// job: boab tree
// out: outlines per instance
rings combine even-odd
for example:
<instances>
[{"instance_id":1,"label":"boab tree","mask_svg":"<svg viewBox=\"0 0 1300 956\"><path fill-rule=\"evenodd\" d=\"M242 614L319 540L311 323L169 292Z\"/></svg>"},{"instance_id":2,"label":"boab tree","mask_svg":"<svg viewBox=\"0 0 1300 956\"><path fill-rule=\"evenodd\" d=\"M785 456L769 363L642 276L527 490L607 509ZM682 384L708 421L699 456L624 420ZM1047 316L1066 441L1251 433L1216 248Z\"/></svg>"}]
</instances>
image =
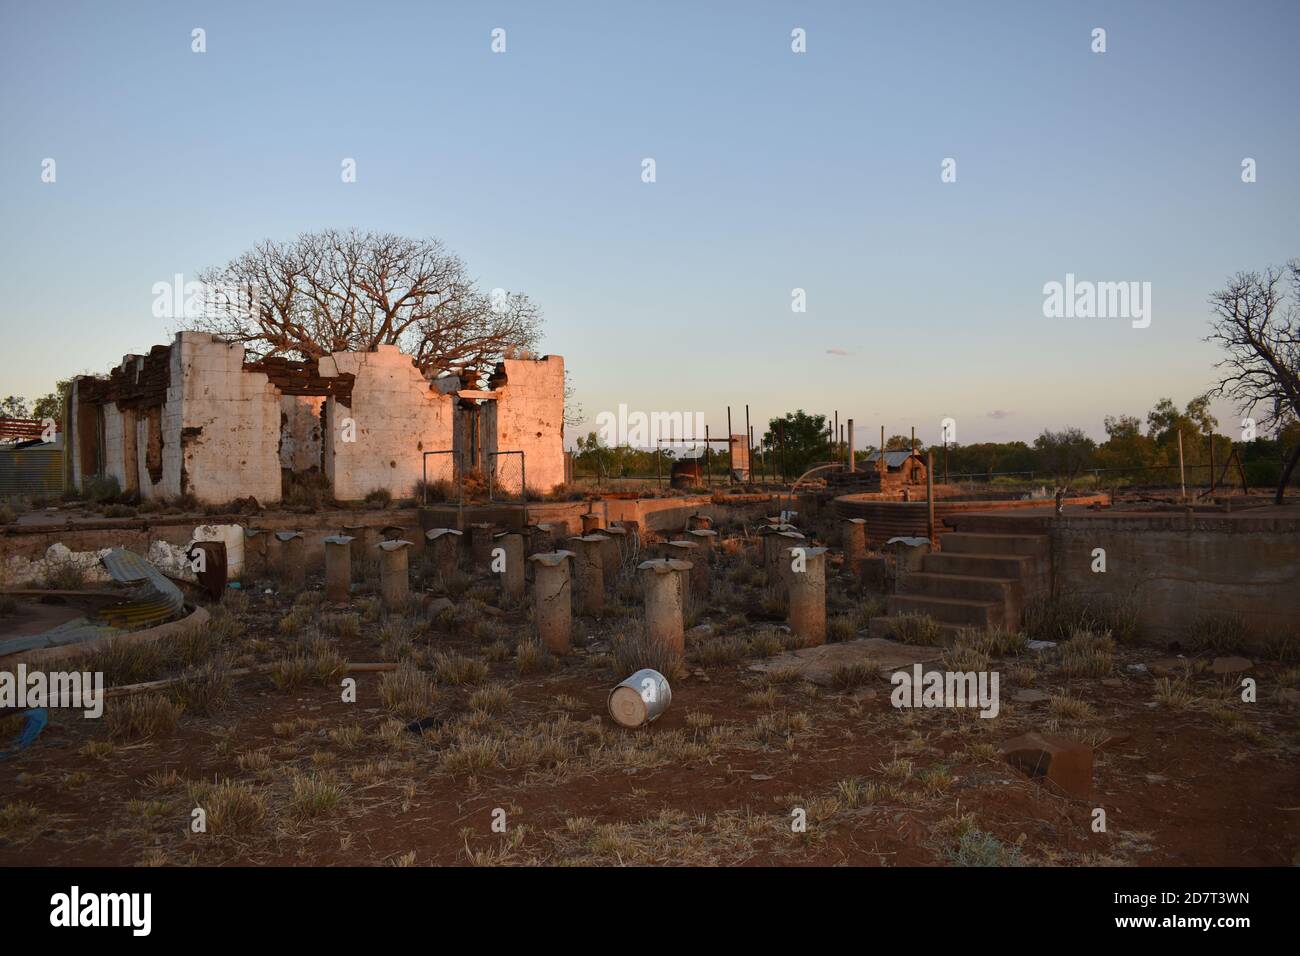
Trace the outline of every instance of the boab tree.
<instances>
[{"instance_id":1,"label":"boab tree","mask_svg":"<svg viewBox=\"0 0 1300 956\"><path fill-rule=\"evenodd\" d=\"M1230 279L1227 286L1209 297L1214 316L1208 341L1218 342L1228 354L1216 367L1224 370L1212 393L1234 400L1241 415L1252 415L1258 407L1263 413L1256 426L1263 431L1275 431L1280 440L1283 428L1300 417L1300 259L1292 260L1286 268L1270 267L1263 272L1239 273ZM1276 492L1276 502L1280 505L1300 454L1300 442L1289 455ZM1288 302L1284 282L1292 288Z\"/></svg>"},{"instance_id":2,"label":"boab tree","mask_svg":"<svg viewBox=\"0 0 1300 956\"><path fill-rule=\"evenodd\" d=\"M289 243L266 240L222 266L200 273L209 301L197 327L244 344L253 357L282 356L312 358L339 351L364 351L386 343L400 347L425 373L452 366L486 369L504 356L533 350L540 334L540 313L525 295L497 290L484 293L468 275L463 261L434 239L416 240L388 233L330 230L303 234Z\"/></svg>"}]
</instances>

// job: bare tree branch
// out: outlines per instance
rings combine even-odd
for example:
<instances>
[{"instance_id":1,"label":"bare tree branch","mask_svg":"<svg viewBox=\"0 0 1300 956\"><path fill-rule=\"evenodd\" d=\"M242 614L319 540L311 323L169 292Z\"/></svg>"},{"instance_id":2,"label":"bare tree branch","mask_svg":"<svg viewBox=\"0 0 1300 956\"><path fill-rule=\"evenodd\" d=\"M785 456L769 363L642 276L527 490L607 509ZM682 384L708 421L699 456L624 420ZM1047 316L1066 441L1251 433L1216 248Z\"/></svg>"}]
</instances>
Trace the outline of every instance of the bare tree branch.
<instances>
[{"instance_id":1,"label":"bare tree branch","mask_svg":"<svg viewBox=\"0 0 1300 956\"><path fill-rule=\"evenodd\" d=\"M253 358L278 355L315 358L331 352L370 350L381 344L398 345L427 374L447 367L467 367L485 371L507 353L533 349L539 340L541 319L538 311L525 295L507 293L485 294L470 277L462 260L434 239L419 240L372 232L328 230L304 234L288 244L266 240L225 265L199 274L211 293L209 307L197 327L245 344Z\"/></svg>"}]
</instances>

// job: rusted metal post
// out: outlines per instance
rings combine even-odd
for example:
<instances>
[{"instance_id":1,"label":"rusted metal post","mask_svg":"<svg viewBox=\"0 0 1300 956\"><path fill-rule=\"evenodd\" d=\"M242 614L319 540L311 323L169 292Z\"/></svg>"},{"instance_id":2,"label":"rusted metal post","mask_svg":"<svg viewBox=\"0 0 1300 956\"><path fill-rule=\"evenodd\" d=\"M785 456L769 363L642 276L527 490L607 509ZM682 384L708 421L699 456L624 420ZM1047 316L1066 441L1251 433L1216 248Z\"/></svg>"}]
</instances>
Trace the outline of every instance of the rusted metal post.
<instances>
[{"instance_id":1,"label":"rusted metal post","mask_svg":"<svg viewBox=\"0 0 1300 956\"><path fill-rule=\"evenodd\" d=\"M1179 466L1180 480L1180 500L1186 500L1185 474L1184 467L1183 445L1181 429L1177 431L1178 441Z\"/></svg>"},{"instance_id":2,"label":"rusted metal post","mask_svg":"<svg viewBox=\"0 0 1300 956\"><path fill-rule=\"evenodd\" d=\"M778 419L778 433L777 433L780 451L781 471L781 479L783 483L788 480L788 474L785 454L784 431L784 422Z\"/></svg>"},{"instance_id":3,"label":"rusted metal post","mask_svg":"<svg viewBox=\"0 0 1300 956\"><path fill-rule=\"evenodd\" d=\"M727 406L728 442L728 484L734 483L735 466L734 465L734 434L732 428L731 410L729 405Z\"/></svg>"},{"instance_id":4,"label":"rusted metal post","mask_svg":"<svg viewBox=\"0 0 1300 956\"><path fill-rule=\"evenodd\" d=\"M934 495L933 488L933 450L927 450L927 523L929 539L933 545L935 539Z\"/></svg>"},{"instance_id":5,"label":"rusted metal post","mask_svg":"<svg viewBox=\"0 0 1300 956\"><path fill-rule=\"evenodd\" d=\"M710 457L710 452L712 449L712 445L708 444L708 426L706 423L705 428L705 484L706 488L712 488L714 485L714 467L711 462Z\"/></svg>"},{"instance_id":6,"label":"rusted metal post","mask_svg":"<svg viewBox=\"0 0 1300 956\"><path fill-rule=\"evenodd\" d=\"M1210 494L1213 495L1216 489L1215 464L1214 439L1213 431L1208 435L1209 441L1209 476Z\"/></svg>"}]
</instances>

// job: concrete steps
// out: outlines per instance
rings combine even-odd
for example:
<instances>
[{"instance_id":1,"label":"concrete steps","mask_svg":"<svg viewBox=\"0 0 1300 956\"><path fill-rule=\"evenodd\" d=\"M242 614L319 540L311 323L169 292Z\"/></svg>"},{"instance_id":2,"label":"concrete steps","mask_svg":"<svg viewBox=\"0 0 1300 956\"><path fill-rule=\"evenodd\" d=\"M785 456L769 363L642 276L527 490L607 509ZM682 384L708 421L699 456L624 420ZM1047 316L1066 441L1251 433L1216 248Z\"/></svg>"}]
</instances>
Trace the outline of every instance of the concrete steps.
<instances>
[{"instance_id":1,"label":"concrete steps","mask_svg":"<svg viewBox=\"0 0 1300 956\"><path fill-rule=\"evenodd\" d=\"M951 575L1022 580L1033 575L1036 570L1036 559L1029 555L1007 554L978 554L941 552L927 555L922 559L922 572Z\"/></svg>"},{"instance_id":2,"label":"concrete steps","mask_svg":"<svg viewBox=\"0 0 1300 956\"><path fill-rule=\"evenodd\" d=\"M913 594L940 597L947 597L990 602L1019 602L1019 581L1014 578L920 572L915 572L898 579L898 593Z\"/></svg>"},{"instance_id":3,"label":"concrete steps","mask_svg":"<svg viewBox=\"0 0 1300 956\"><path fill-rule=\"evenodd\" d=\"M1005 604L998 602L902 593L889 596L887 606L891 615L912 614L925 614L938 622L968 627L985 628L1002 626L1005 621Z\"/></svg>"},{"instance_id":4,"label":"concrete steps","mask_svg":"<svg viewBox=\"0 0 1300 956\"><path fill-rule=\"evenodd\" d=\"M941 550L922 557L921 570L899 575L896 592L888 598L888 615L872 619L868 630L874 636L891 637L898 617L905 614L927 615L938 624L945 641L952 641L962 629L1019 628L1026 598L1039 591L1050 577L1051 545L1048 535L974 532L956 532L940 535Z\"/></svg>"},{"instance_id":5,"label":"concrete steps","mask_svg":"<svg viewBox=\"0 0 1300 956\"><path fill-rule=\"evenodd\" d=\"M1050 539L1045 535L1027 535L953 532L942 535L940 539L943 554L1030 555L1044 560L1050 558Z\"/></svg>"}]
</instances>

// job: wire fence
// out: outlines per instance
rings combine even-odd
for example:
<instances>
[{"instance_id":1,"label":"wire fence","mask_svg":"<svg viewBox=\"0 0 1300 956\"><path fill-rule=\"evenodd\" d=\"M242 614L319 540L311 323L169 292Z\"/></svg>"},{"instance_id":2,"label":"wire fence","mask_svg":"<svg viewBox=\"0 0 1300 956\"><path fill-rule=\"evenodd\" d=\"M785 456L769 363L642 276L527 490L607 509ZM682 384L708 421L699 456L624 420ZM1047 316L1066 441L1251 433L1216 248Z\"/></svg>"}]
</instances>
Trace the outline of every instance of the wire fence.
<instances>
[{"instance_id":1,"label":"wire fence","mask_svg":"<svg viewBox=\"0 0 1300 956\"><path fill-rule=\"evenodd\" d=\"M423 452L422 461L421 502L425 505L438 503L459 505L463 503L464 496L463 481L463 471L459 466L458 457L453 448Z\"/></svg>"},{"instance_id":2,"label":"wire fence","mask_svg":"<svg viewBox=\"0 0 1300 956\"><path fill-rule=\"evenodd\" d=\"M489 462L488 475L488 500L495 502L525 502L527 497L525 456L523 451L498 451L488 453Z\"/></svg>"}]
</instances>

